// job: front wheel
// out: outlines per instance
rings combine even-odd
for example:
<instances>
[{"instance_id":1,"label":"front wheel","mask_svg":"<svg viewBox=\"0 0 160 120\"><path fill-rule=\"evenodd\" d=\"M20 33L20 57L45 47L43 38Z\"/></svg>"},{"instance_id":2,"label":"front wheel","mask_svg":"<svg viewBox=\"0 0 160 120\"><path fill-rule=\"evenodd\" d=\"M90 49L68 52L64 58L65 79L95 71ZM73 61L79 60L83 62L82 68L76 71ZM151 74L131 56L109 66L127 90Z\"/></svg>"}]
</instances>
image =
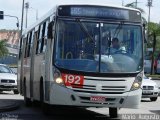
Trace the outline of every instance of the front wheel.
<instances>
[{"instance_id":1,"label":"front wheel","mask_svg":"<svg viewBox=\"0 0 160 120\"><path fill-rule=\"evenodd\" d=\"M117 118L118 116L118 108L109 108L109 114L111 118Z\"/></svg>"},{"instance_id":2,"label":"front wheel","mask_svg":"<svg viewBox=\"0 0 160 120\"><path fill-rule=\"evenodd\" d=\"M44 89L43 84L43 80L41 77L40 84L40 102L42 109L42 110L45 116L46 115L50 115L50 106L46 103L44 101Z\"/></svg>"},{"instance_id":3,"label":"front wheel","mask_svg":"<svg viewBox=\"0 0 160 120\"><path fill-rule=\"evenodd\" d=\"M24 102L26 107L30 107L32 104L31 99L29 98L27 98L27 94L26 85L26 81L24 79L24 87L23 85L24 89L24 92L23 90L24 96Z\"/></svg>"},{"instance_id":4,"label":"front wheel","mask_svg":"<svg viewBox=\"0 0 160 120\"><path fill-rule=\"evenodd\" d=\"M157 99L157 97L151 97L150 100L152 101L156 101Z\"/></svg>"}]
</instances>

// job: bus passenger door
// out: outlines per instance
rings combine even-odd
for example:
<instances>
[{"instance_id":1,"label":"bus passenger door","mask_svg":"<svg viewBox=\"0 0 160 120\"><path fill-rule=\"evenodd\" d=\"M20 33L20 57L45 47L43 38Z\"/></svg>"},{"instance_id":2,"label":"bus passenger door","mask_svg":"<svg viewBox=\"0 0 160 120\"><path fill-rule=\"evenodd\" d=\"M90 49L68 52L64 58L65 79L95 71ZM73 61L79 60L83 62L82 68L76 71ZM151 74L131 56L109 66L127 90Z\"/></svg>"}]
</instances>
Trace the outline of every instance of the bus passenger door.
<instances>
[{"instance_id":1,"label":"bus passenger door","mask_svg":"<svg viewBox=\"0 0 160 120\"><path fill-rule=\"evenodd\" d=\"M37 36L38 35L37 30L35 33L34 30L32 34L34 35L32 35L31 46L31 61L30 65L31 63L30 68L30 94L31 100L34 96L33 94L34 90L33 92L34 80L33 82L34 78L34 67L35 53L36 49L34 48L36 48L36 44Z\"/></svg>"},{"instance_id":2,"label":"bus passenger door","mask_svg":"<svg viewBox=\"0 0 160 120\"><path fill-rule=\"evenodd\" d=\"M23 67L25 51L26 43L27 38L25 37L21 39L21 42L19 54L18 67L18 71L17 69L18 74L18 78L17 83L18 81L17 85L18 83L18 87L20 94L24 95L23 91L24 93L24 91L23 87L24 88L23 84L24 86L23 82L25 81L23 81L24 77L23 72L24 74L23 70L24 71Z\"/></svg>"},{"instance_id":3,"label":"bus passenger door","mask_svg":"<svg viewBox=\"0 0 160 120\"><path fill-rule=\"evenodd\" d=\"M46 45L45 54L45 64L44 62L45 66L45 76L44 89L45 93L44 97L45 101L49 101L50 84L50 74L52 70L51 71L52 67L52 63L51 65L52 62L51 61L53 52L52 54L53 49L52 51L53 46L52 39L54 38L49 36L51 35L53 31L52 32L53 22L50 23L49 23L47 31L48 34L46 39L45 40Z\"/></svg>"}]
</instances>

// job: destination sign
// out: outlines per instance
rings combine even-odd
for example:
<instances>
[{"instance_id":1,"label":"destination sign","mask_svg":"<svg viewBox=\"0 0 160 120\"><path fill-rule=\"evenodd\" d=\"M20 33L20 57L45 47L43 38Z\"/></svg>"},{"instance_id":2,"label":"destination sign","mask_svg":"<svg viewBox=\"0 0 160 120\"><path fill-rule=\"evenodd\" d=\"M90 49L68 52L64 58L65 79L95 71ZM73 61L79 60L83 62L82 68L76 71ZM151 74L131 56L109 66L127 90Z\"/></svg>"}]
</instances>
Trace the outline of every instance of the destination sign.
<instances>
[{"instance_id":1,"label":"destination sign","mask_svg":"<svg viewBox=\"0 0 160 120\"><path fill-rule=\"evenodd\" d=\"M0 19L4 19L4 12L2 11L0 11Z\"/></svg>"},{"instance_id":2,"label":"destination sign","mask_svg":"<svg viewBox=\"0 0 160 120\"><path fill-rule=\"evenodd\" d=\"M139 12L137 11L130 10L119 8L110 7L98 6L81 5L74 5L68 6L70 5L65 5L63 6L59 6L58 11L58 15L61 16L65 16L82 17L88 17L95 18L108 19L112 19L123 20L139 22L141 21L141 16Z\"/></svg>"}]
</instances>

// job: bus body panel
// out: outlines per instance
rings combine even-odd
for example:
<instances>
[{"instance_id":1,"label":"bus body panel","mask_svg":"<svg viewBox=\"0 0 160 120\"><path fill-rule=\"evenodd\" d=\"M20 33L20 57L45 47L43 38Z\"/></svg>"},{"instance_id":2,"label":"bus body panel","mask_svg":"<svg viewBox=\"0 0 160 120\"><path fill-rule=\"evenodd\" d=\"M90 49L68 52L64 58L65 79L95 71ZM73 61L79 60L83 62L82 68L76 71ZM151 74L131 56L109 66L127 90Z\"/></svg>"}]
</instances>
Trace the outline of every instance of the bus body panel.
<instances>
[{"instance_id":1,"label":"bus body panel","mask_svg":"<svg viewBox=\"0 0 160 120\"><path fill-rule=\"evenodd\" d=\"M43 69L42 69L44 58L44 54L38 54L40 55L35 55L34 64L34 69L35 73L33 79L34 77L33 82L33 90L34 94L33 98L36 100L40 100L40 81L41 77L44 79L43 77L45 76L42 75L44 67Z\"/></svg>"},{"instance_id":2,"label":"bus body panel","mask_svg":"<svg viewBox=\"0 0 160 120\"><path fill-rule=\"evenodd\" d=\"M119 108L138 108L138 107L140 103L142 90L140 89L133 91L129 91L122 94L87 94L81 93L83 94L77 93L75 92L71 89L66 88L52 83L51 85L51 89L50 96L51 94L50 100L50 104L53 105L60 105L77 106L82 106L86 107L90 106L99 107L115 107L115 106ZM106 101L92 101L90 100L91 96L95 96L104 97L106 98ZM72 99L72 96L76 97L75 98L75 100ZM123 100L123 102L121 104L120 102L122 98ZM64 99L62 99L62 95L63 97ZM107 100L108 98L108 102Z\"/></svg>"},{"instance_id":3,"label":"bus body panel","mask_svg":"<svg viewBox=\"0 0 160 120\"><path fill-rule=\"evenodd\" d=\"M25 58L24 61L24 66L23 67L24 71L23 75L24 74L25 85L26 91L26 97L30 98L30 69L31 65L30 67L31 63L31 58Z\"/></svg>"}]
</instances>

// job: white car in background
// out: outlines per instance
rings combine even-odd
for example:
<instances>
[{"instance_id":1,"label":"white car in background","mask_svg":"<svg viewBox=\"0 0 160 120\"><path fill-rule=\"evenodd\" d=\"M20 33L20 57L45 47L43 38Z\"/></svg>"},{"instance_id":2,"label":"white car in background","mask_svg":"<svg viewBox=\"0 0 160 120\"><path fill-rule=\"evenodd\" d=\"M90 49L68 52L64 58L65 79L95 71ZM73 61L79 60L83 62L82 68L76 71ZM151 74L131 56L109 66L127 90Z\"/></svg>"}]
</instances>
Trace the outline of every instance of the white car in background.
<instances>
[{"instance_id":1,"label":"white car in background","mask_svg":"<svg viewBox=\"0 0 160 120\"><path fill-rule=\"evenodd\" d=\"M144 63L144 73L150 73L151 71L151 59L147 56L145 56Z\"/></svg>"},{"instance_id":2,"label":"white car in background","mask_svg":"<svg viewBox=\"0 0 160 120\"><path fill-rule=\"evenodd\" d=\"M143 77L141 88L142 86L142 98L150 98L151 101L156 101L158 97L159 92L159 88L156 82L155 82L149 78L144 75L144 79Z\"/></svg>"},{"instance_id":3,"label":"white car in background","mask_svg":"<svg viewBox=\"0 0 160 120\"><path fill-rule=\"evenodd\" d=\"M7 91L12 91L15 93L13 94L18 94L17 83L17 75L11 70L12 69L7 66L8 65L0 64L0 65L0 92Z\"/></svg>"}]
</instances>

